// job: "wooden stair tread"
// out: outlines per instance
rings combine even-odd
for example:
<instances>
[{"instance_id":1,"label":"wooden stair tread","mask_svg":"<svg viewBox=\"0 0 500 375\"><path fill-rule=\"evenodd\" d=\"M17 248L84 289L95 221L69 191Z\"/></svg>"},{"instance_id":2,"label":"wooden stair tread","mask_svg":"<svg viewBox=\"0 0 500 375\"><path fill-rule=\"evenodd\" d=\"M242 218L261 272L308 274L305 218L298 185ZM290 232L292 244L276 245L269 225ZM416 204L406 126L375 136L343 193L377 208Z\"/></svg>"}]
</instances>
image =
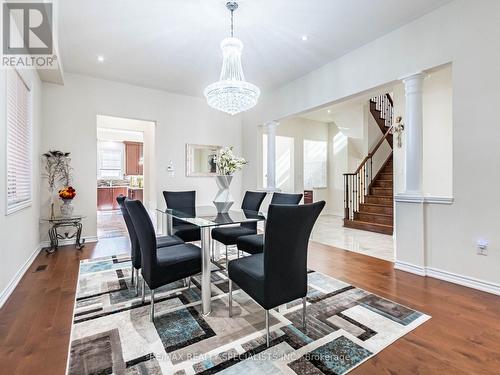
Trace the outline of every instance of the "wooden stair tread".
<instances>
[{"instance_id":1,"label":"wooden stair tread","mask_svg":"<svg viewBox=\"0 0 500 375\"><path fill-rule=\"evenodd\" d=\"M391 214L376 213L363 211L356 211L355 213L361 214L364 215L378 216L382 217L393 218L393 215Z\"/></svg>"},{"instance_id":2,"label":"wooden stair tread","mask_svg":"<svg viewBox=\"0 0 500 375\"><path fill-rule=\"evenodd\" d=\"M349 221L356 222L361 224L365 224L372 225L380 227L393 228L393 225L385 224L376 223L363 221L359 220L347 220Z\"/></svg>"},{"instance_id":3,"label":"wooden stair tread","mask_svg":"<svg viewBox=\"0 0 500 375\"><path fill-rule=\"evenodd\" d=\"M344 227L360 230L365 230L389 235L393 235L393 227L392 225L376 223L368 222L357 220L344 220Z\"/></svg>"},{"instance_id":4,"label":"wooden stair tread","mask_svg":"<svg viewBox=\"0 0 500 375\"><path fill-rule=\"evenodd\" d=\"M385 208L389 206L387 205L386 205L378 203L368 203L367 202L359 204L362 205L372 206L379 207L383 207Z\"/></svg>"},{"instance_id":5,"label":"wooden stair tread","mask_svg":"<svg viewBox=\"0 0 500 375\"><path fill-rule=\"evenodd\" d=\"M391 195L387 196L379 195L370 194L365 196L366 197L382 198L388 199L386 198L393 198L393 196ZM370 202L369 204L371 204Z\"/></svg>"}]
</instances>

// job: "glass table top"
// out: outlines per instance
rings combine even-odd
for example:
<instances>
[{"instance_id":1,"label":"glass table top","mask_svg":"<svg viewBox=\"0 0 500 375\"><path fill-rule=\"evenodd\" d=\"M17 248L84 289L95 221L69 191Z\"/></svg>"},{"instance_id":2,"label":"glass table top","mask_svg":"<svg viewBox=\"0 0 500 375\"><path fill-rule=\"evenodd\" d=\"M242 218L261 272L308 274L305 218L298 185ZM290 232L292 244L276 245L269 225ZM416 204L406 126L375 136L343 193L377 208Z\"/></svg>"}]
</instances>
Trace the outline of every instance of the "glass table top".
<instances>
[{"instance_id":1,"label":"glass table top","mask_svg":"<svg viewBox=\"0 0 500 375\"><path fill-rule=\"evenodd\" d=\"M40 220L43 222L63 222L70 221L68 222L74 221L81 220L86 217L83 215L74 215L70 216L54 216L53 218L47 217L42 217Z\"/></svg>"},{"instance_id":2,"label":"glass table top","mask_svg":"<svg viewBox=\"0 0 500 375\"><path fill-rule=\"evenodd\" d=\"M267 219L263 213L254 211L235 209L223 214L217 213L215 206L197 206L194 210L190 209L183 210L181 209L157 209L158 212L167 216L202 227L207 227L254 222L263 221Z\"/></svg>"}]
</instances>

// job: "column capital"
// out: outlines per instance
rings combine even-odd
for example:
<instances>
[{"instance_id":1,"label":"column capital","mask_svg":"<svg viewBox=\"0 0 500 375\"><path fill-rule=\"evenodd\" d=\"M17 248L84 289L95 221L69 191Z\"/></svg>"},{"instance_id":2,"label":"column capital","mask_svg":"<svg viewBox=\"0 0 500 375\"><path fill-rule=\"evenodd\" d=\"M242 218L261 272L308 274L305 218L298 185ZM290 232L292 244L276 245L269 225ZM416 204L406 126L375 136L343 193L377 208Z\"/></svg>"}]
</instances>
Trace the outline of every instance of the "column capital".
<instances>
[{"instance_id":1,"label":"column capital","mask_svg":"<svg viewBox=\"0 0 500 375\"><path fill-rule=\"evenodd\" d=\"M403 82L404 84L406 81L417 80L422 80L425 78L426 74L423 72L413 72L415 73L408 74L399 78L399 80Z\"/></svg>"},{"instance_id":2,"label":"column capital","mask_svg":"<svg viewBox=\"0 0 500 375\"><path fill-rule=\"evenodd\" d=\"M406 94L411 94L415 93L422 92L423 88L423 81L425 77L425 74L421 72L417 73L415 73L401 78L402 82L404 83L405 87Z\"/></svg>"},{"instance_id":3,"label":"column capital","mask_svg":"<svg viewBox=\"0 0 500 375\"><path fill-rule=\"evenodd\" d=\"M272 120L274 121L269 121L264 123L263 126L265 128L269 130L274 130L279 126L279 122Z\"/></svg>"}]
</instances>

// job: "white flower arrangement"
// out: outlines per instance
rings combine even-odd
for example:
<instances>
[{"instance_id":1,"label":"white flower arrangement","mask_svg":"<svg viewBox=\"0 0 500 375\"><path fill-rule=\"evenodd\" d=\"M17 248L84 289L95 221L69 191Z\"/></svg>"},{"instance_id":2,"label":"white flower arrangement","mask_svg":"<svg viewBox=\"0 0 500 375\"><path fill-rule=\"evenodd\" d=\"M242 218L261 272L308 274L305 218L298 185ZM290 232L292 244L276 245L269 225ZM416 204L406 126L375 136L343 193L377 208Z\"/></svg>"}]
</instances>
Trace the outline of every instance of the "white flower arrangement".
<instances>
[{"instance_id":1,"label":"white flower arrangement","mask_svg":"<svg viewBox=\"0 0 500 375\"><path fill-rule=\"evenodd\" d=\"M218 172L221 175L232 175L236 172L241 170L247 163L247 162L244 158L235 156L233 153L233 146L229 146L231 147L226 147L221 150L218 156L215 157L215 161L217 166Z\"/></svg>"}]
</instances>

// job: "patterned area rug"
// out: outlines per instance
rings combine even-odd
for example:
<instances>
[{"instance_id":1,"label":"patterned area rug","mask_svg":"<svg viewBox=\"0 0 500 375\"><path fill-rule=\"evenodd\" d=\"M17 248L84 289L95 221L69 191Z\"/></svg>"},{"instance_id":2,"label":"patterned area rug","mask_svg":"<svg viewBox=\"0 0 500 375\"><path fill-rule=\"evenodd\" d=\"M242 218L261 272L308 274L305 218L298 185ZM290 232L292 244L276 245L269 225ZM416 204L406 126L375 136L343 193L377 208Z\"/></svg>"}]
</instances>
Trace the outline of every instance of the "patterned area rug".
<instances>
[{"instance_id":1,"label":"patterned area rug","mask_svg":"<svg viewBox=\"0 0 500 375\"><path fill-rule=\"evenodd\" d=\"M158 289L155 298L155 323L149 322L149 290L144 306L135 294L135 288L130 283L131 265L129 256L114 256L81 262L72 333L68 374L75 374L239 374L345 374L430 318L431 317L314 271L308 273L307 330L303 331L301 321L301 301L295 301L271 312L271 347L267 348L265 342L265 314L263 309L241 290L235 287L233 294L233 318L228 317L228 283L226 274L220 265L214 263L212 275L212 313L208 316L201 315L200 277L193 277L190 290L181 281Z\"/></svg>"}]
</instances>

